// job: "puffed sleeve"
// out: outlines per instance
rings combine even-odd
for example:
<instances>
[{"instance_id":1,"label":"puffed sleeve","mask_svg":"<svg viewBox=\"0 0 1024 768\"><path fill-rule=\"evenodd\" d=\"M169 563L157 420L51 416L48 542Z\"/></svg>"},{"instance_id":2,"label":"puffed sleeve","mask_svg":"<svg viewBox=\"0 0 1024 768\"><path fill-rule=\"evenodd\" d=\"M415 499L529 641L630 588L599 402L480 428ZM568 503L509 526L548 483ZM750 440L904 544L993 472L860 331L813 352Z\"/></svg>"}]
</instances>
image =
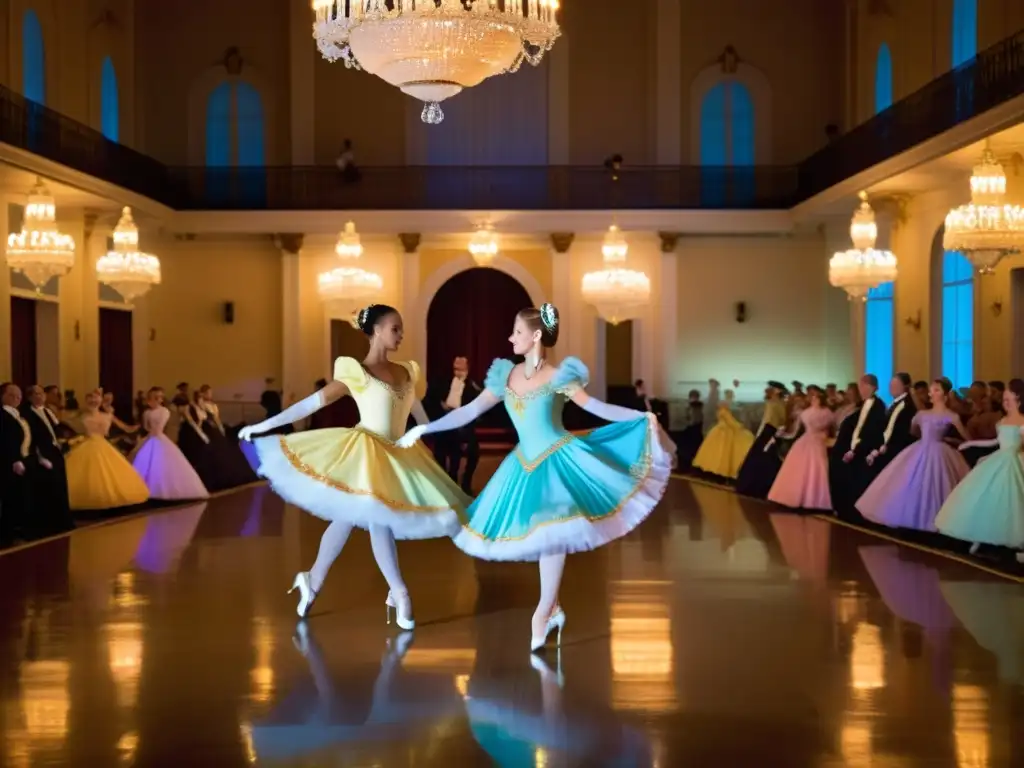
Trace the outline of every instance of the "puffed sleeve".
<instances>
[{"instance_id":1,"label":"puffed sleeve","mask_svg":"<svg viewBox=\"0 0 1024 768\"><path fill-rule=\"evenodd\" d=\"M570 398L589 384L589 370L581 360L575 357L567 357L560 365L558 371L553 378L553 384L555 391Z\"/></svg>"},{"instance_id":2,"label":"puffed sleeve","mask_svg":"<svg viewBox=\"0 0 1024 768\"><path fill-rule=\"evenodd\" d=\"M362 365L356 359L349 357L339 357L335 362L333 375L334 379L344 384L353 392L359 392L366 388L368 384L368 377L366 372Z\"/></svg>"},{"instance_id":3,"label":"puffed sleeve","mask_svg":"<svg viewBox=\"0 0 1024 768\"><path fill-rule=\"evenodd\" d=\"M485 377L484 383L485 389L498 398L503 399L510 375L515 364L512 361L505 359L495 359L492 363Z\"/></svg>"},{"instance_id":4,"label":"puffed sleeve","mask_svg":"<svg viewBox=\"0 0 1024 768\"><path fill-rule=\"evenodd\" d=\"M412 386L416 386L418 384L421 374L421 370L419 364L414 361L395 361L407 371Z\"/></svg>"}]
</instances>

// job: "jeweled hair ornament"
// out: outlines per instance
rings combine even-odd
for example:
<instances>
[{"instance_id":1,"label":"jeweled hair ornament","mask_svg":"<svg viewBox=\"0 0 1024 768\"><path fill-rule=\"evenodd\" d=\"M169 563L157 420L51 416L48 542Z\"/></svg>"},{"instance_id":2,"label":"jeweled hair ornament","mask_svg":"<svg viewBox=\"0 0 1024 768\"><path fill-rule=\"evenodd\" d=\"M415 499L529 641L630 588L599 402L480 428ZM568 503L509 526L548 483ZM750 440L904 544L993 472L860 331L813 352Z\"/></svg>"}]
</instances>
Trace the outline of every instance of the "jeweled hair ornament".
<instances>
[{"instance_id":1,"label":"jeweled hair ornament","mask_svg":"<svg viewBox=\"0 0 1024 768\"><path fill-rule=\"evenodd\" d=\"M549 303L544 303L540 308L540 318L542 323L547 330L552 331L558 326L558 318L557 311L553 304Z\"/></svg>"}]
</instances>

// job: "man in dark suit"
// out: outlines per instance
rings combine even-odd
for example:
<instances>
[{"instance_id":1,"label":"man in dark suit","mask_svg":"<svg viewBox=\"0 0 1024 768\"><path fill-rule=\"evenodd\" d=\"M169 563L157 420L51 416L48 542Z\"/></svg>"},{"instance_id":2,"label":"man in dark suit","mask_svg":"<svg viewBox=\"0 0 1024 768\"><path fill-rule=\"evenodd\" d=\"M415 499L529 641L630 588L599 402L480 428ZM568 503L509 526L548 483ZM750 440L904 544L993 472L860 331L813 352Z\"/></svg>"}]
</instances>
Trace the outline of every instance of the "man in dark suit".
<instances>
[{"instance_id":1,"label":"man in dark suit","mask_svg":"<svg viewBox=\"0 0 1024 768\"><path fill-rule=\"evenodd\" d=\"M866 461L873 471L872 479L878 475L901 451L916 440L911 431L911 426L917 411L911 393L913 383L909 373L899 372L894 375L889 384L889 389L892 400L886 412L886 424L881 445L867 456Z\"/></svg>"},{"instance_id":2,"label":"man in dark suit","mask_svg":"<svg viewBox=\"0 0 1024 768\"><path fill-rule=\"evenodd\" d=\"M877 395L878 384L876 375L866 373L858 382L859 393L863 401L859 409L850 414L841 424L837 438L830 455L830 490L834 508L841 519L857 522L862 519L854 506L873 478L872 468L867 464L867 457L883 444L886 425L886 408Z\"/></svg>"},{"instance_id":3,"label":"man in dark suit","mask_svg":"<svg viewBox=\"0 0 1024 768\"><path fill-rule=\"evenodd\" d=\"M21 415L19 409L22 399L21 388L11 383L2 383L0 387L0 454L0 547L12 545L17 538L24 535L24 528L31 502L31 473L35 467L30 428Z\"/></svg>"},{"instance_id":4,"label":"man in dark suit","mask_svg":"<svg viewBox=\"0 0 1024 768\"><path fill-rule=\"evenodd\" d=\"M33 537L42 537L65 532L74 528L70 512L67 479L63 452L58 440L61 426L58 417L46 404L46 396L42 387L35 385L27 389L28 404L22 411L24 419L29 426L34 450L38 460L38 467L32 479L32 496L35 508L26 533Z\"/></svg>"},{"instance_id":5,"label":"man in dark suit","mask_svg":"<svg viewBox=\"0 0 1024 768\"><path fill-rule=\"evenodd\" d=\"M461 429L435 434L434 457L455 482L459 482L466 494L472 495L472 479L479 460L479 445L473 425L469 425ZM453 362L453 374L451 378L437 379L430 382L424 401L425 410L433 421L449 412L469 403L482 393L481 386L470 378L467 357L456 357ZM466 461L460 483L458 474L463 455Z\"/></svg>"}]
</instances>

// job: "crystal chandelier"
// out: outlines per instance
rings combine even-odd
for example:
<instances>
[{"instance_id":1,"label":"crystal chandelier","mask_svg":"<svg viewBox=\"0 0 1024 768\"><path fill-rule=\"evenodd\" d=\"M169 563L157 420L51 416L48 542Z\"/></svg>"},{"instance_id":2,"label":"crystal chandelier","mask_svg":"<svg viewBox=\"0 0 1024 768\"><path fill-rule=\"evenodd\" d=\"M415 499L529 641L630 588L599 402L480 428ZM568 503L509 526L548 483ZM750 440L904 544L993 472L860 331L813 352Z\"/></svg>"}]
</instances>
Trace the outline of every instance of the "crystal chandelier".
<instances>
[{"instance_id":1,"label":"crystal chandelier","mask_svg":"<svg viewBox=\"0 0 1024 768\"><path fill-rule=\"evenodd\" d=\"M1024 245L1024 208L1006 203L1006 177L1002 166L995 158L990 149L986 147L979 165L975 166L971 178L971 202L950 211L946 218L943 244L944 250L961 252L981 274L991 273L998 262L1006 256L1019 253Z\"/></svg>"},{"instance_id":2,"label":"crystal chandelier","mask_svg":"<svg viewBox=\"0 0 1024 768\"><path fill-rule=\"evenodd\" d=\"M139 251L139 236L138 229L133 220L131 209L125 206L113 234L113 248L97 260L96 269L99 281L110 286L122 296L125 301L129 303L148 292L152 286L161 284L161 264L156 256Z\"/></svg>"},{"instance_id":3,"label":"crystal chandelier","mask_svg":"<svg viewBox=\"0 0 1024 768\"><path fill-rule=\"evenodd\" d=\"M897 258L889 251L876 250L874 246L877 238L877 227L873 210L869 204L866 192L862 192L858 195L861 201L851 220L850 233L853 249L835 253L830 260L829 279L831 285L844 289L851 299L866 300L869 291L881 284L895 280L897 276Z\"/></svg>"},{"instance_id":4,"label":"crystal chandelier","mask_svg":"<svg viewBox=\"0 0 1024 768\"><path fill-rule=\"evenodd\" d=\"M499 252L499 244L497 236L489 225L481 225L471 238L468 249L472 257L478 266L484 267L490 265Z\"/></svg>"},{"instance_id":5,"label":"crystal chandelier","mask_svg":"<svg viewBox=\"0 0 1024 768\"><path fill-rule=\"evenodd\" d=\"M323 57L329 61L343 60L346 66L364 69L424 103L422 121L432 124L440 123L444 116L439 103L492 76L516 72L524 60L537 66L561 33L556 17L559 0L358 0L313 0L315 41Z\"/></svg>"},{"instance_id":6,"label":"crystal chandelier","mask_svg":"<svg viewBox=\"0 0 1024 768\"><path fill-rule=\"evenodd\" d=\"M354 266L363 253L363 247L358 233L353 222L348 221L339 236L334 251L346 265L318 275L318 292L324 302L336 302L351 303L378 296L383 287L383 281L379 275Z\"/></svg>"},{"instance_id":7,"label":"crystal chandelier","mask_svg":"<svg viewBox=\"0 0 1024 768\"><path fill-rule=\"evenodd\" d=\"M628 252L628 245L622 232L616 225L611 225L602 245L602 254L605 268L600 271L588 273L583 276L581 288L584 300L594 307L603 319L613 325L638 316L642 307L650 303L651 285L648 276L642 272L626 269L624 265Z\"/></svg>"},{"instance_id":8,"label":"crystal chandelier","mask_svg":"<svg viewBox=\"0 0 1024 768\"><path fill-rule=\"evenodd\" d=\"M59 232L55 222L55 201L39 178L29 194L24 210L21 232L9 234L6 253L8 266L22 273L40 291L52 278L64 276L73 267L75 258L75 245L72 237Z\"/></svg>"}]
</instances>

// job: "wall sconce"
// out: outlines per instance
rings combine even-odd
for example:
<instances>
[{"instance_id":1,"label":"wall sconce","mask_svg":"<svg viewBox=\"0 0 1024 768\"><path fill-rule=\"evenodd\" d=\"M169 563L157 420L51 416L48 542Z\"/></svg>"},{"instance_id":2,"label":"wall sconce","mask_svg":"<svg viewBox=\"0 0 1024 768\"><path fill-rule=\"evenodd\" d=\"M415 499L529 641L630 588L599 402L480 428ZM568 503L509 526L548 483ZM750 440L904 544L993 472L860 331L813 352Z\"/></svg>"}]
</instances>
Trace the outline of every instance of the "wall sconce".
<instances>
[{"instance_id":1,"label":"wall sconce","mask_svg":"<svg viewBox=\"0 0 1024 768\"><path fill-rule=\"evenodd\" d=\"M920 308L915 315L905 318L905 324L915 330L920 330L922 323L922 314Z\"/></svg>"},{"instance_id":2,"label":"wall sconce","mask_svg":"<svg viewBox=\"0 0 1024 768\"><path fill-rule=\"evenodd\" d=\"M1000 317L1003 307L1002 299L998 299L993 301L990 307L992 313L994 317Z\"/></svg>"},{"instance_id":3,"label":"wall sconce","mask_svg":"<svg viewBox=\"0 0 1024 768\"><path fill-rule=\"evenodd\" d=\"M155 327L150 329L149 340L152 342L156 340L156 331Z\"/></svg>"}]
</instances>

